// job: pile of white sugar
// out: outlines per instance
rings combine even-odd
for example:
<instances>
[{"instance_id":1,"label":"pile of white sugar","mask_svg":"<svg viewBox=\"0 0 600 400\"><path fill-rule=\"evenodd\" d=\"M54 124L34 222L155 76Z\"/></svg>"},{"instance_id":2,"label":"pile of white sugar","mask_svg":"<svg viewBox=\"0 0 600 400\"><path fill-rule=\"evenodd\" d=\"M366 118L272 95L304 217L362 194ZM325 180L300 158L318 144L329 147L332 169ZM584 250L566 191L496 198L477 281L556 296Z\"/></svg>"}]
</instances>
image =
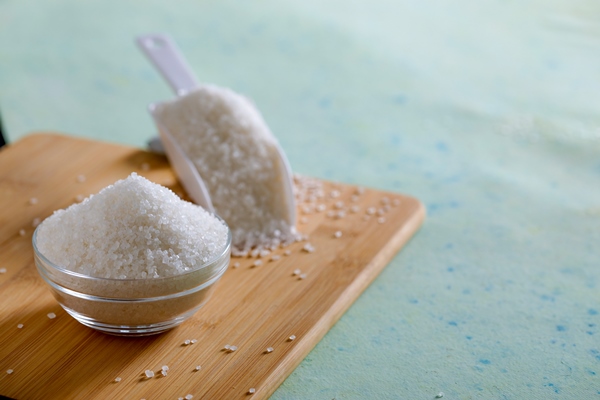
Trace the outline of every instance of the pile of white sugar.
<instances>
[{"instance_id":1,"label":"pile of white sugar","mask_svg":"<svg viewBox=\"0 0 600 400\"><path fill-rule=\"evenodd\" d=\"M95 277L126 279L157 278L181 274L196 268L213 259L225 250L228 234L226 225L201 207L182 200L170 190L133 173L128 178L118 181L80 203L72 205L64 210L58 210L40 225L37 232L37 248L51 262L72 271Z\"/></svg>"},{"instance_id":2,"label":"pile of white sugar","mask_svg":"<svg viewBox=\"0 0 600 400\"><path fill-rule=\"evenodd\" d=\"M271 248L294 241L296 237L295 227L286 222L289 214L285 182L281 172L285 167L278 156L277 142L259 112L248 99L228 89L206 84L173 101L159 104L155 111L155 116L181 147L194 164L207 187L216 213L226 221L232 232L234 249L239 253L254 248Z\"/></svg>"}]
</instances>

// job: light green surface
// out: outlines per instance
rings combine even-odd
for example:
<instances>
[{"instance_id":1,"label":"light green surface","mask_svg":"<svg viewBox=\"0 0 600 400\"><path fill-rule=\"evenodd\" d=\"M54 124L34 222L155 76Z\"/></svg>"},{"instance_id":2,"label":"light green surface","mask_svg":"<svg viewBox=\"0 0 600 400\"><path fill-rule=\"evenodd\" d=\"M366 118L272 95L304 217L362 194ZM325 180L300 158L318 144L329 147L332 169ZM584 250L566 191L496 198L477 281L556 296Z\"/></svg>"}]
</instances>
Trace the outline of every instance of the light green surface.
<instances>
[{"instance_id":1,"label":"light green surface","mask_svg":"<svg viewBox=\"0 0 600 400\"><path fill-rule=\"evenodd\" d=\"M177 40L201 80L227 86L253 97L287 153L295 172L406 193L420 198L427 205L429 217L422 229L275 393L273 399L431 399L442 390L446 399L600 399L600 23L600 3L592 0L454 1L283 1L237 2L177 1L55 1L5 0L0 1L0 109L11 141L33 130L55 130L103 140L142 146L155 131L145 110L146 103L171 98L170 90L135 47L132 38L139 33L168 32Z\"/></svg>"}]
</instances>

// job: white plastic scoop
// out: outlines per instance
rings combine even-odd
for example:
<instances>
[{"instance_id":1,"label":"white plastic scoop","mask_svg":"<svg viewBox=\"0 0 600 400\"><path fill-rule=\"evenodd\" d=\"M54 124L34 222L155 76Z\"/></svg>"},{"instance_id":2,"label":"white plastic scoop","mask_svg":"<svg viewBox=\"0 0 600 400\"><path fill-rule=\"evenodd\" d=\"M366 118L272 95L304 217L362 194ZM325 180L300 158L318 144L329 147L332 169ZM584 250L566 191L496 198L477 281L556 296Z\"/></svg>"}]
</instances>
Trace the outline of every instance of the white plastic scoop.
<instances>
[{"instance_id":1,"label":"white plastic scoop","mask_svg":"<svg viewBox=\"0 0 600 400\"><path fill-rule=\"evenodd\" d=\"M144 53L159 71L177 94L179 99L187 100L201 92L210 104L213 95L217 104L220 100L221 93L225 93L227 100L242 106L238 109L228 109L224 106L222 118L229 118L234 122L242 120L241 128L247 121L251 125L259 128L257 136L267 140L263 143L257 138L258 145L264 144L262 152L257 150L256 154L260 154L268 160L242 160L251 166L253 162L264 161L274 169L270 174L276 182L267 186L278 193L258 193L252 190L253 186L265 185L257 174L254 183L252 175L240 185L247 188L243 198L226 200L234 200L223 202L223 190L227 191L227 182L215 182L215 176L223 176L218 162L199 165L198 157L193 160L187 156L192 152L189 148L182 148L181 143L166 126L165 108L173 107L174 102L157 103L150 105L150 111L158 128L163 146L170 161L182 184L194 202L222 216L229 224L234 236L234 244L239 249L257 246L262 247L257 238L264 238L270 235L285 241L286 230L293 233L295 225L295 207L291 169L284 153L268 129L258 111L248 100L228 90L199 84L175 44L168 36L160 34L150 34L137 37L137 44ZM252 227L247 220L236 226L240 220L239 215L228 221L229 209L241 203L261 205L270 204L264 201L265 196L271 195L272 210L265 210L265 214L278 221L253 221L260 230L251 241L244 240L244 236ZM235 166L227 166L234 174L238 174L236 168L244 168L237 160ZM214 137L215 141L231 139L223 133L221 137ZM207 130L217 134L224 131L220 128ZM217 197L211 199L210 187ZM243 144L253 146L251 140ZM231 193L236 193L236 188L232 188ZM197 147L194 155L199 156ZM207 178L210 184L206 186ZM216 198L218 204L213 204ZM206 137L206 128L203 133ZM236 244L236 231L238 239Z\"/></svg>"}]
</instances>

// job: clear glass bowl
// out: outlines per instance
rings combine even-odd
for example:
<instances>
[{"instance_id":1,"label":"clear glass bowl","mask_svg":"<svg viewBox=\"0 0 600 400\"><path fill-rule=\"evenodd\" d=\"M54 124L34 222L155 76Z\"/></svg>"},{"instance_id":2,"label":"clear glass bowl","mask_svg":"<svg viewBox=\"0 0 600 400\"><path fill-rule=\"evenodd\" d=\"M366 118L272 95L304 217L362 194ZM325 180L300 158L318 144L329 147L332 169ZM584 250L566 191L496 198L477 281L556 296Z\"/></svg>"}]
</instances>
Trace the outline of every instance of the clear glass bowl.
<instances>
[{"instance_id":1,"label":"clear glass bowl","mask_svg":"<svg viewBox=\"0 0 600 400\"><path fill-rule=\"evenodd\" d=\"M38 249L36 244L37 228L32 239L35 263L38 271L63 309L81 323L91 328L110 334L126 336L142 336L160 333L177 326L190 317L208 300L217 282L227 269L230 260L231 242L231 233L229 229L226 244L218 256L201 266L184 274L160 278L134 279L116 279L92 277L68 270L49 261Z\"/></svg>"}]
</instances>

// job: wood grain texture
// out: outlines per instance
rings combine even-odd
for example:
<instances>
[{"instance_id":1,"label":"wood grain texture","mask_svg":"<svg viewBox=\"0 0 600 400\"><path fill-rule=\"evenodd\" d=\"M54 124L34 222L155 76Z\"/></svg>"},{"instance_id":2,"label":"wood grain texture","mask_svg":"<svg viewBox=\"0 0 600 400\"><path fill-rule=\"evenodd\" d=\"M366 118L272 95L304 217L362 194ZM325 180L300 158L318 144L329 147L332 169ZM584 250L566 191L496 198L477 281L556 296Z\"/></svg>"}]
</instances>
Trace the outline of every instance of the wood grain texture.
<instances>
[{"instance_id":1,"label":"wood grain texture","mask_svg":"<svg viewBox=\"0 0 600 400\"><path fill-rule=\"evenodd\" d=\"M263 259L263 265L252 267L252 258L234 258L240 267L229 267L206 306L179 327L160 335L143 338L122 338L99 333L78 323L59 307L35 270L31 245L32 222L74 202L77 195L88 196L134 171L185 196L164 157L128 147L46 133L28 136L0 151L0 268L6 268L0 279L0 394L19 399L115 399L119 398L174 399L192 394L195 399L265 399L278 387L416 231L424 219L424 208L415 198L368 189L357 197L355 186L322 182L326 197L318 202L327 205L327 211L305 213L299 203L300 229L316 250L311 253L303 251L304 241L289 246L289 257L281 248ZM143 372L148 369L158 374L162 365L170 367L167 377L143 378ZM230 353L222 351L225 344L238 346L238 351ZM381 211L383 215L367 215L369 206ZM301 280L292 273L297 268L307 275ZM382 202L384 196L391 200L385 212ZM195 344L183 345L185 339L197 339ZM347 214L341 218L335 215L341 208ZM272 254L281 255L279 260L269 261ZM55 319L47 318L49 311L58 315ZM33 196L39 200L37 204L28 203ZM358 206L358 212L352 212L349 206ZM254 395L247 394L250 388L257 389ZM337 230L343 233L338 239L334 234ZM85 175L84 183L76 178ZM264 351L273 346L273 353Z\"/></svg>"}]
</instances>

